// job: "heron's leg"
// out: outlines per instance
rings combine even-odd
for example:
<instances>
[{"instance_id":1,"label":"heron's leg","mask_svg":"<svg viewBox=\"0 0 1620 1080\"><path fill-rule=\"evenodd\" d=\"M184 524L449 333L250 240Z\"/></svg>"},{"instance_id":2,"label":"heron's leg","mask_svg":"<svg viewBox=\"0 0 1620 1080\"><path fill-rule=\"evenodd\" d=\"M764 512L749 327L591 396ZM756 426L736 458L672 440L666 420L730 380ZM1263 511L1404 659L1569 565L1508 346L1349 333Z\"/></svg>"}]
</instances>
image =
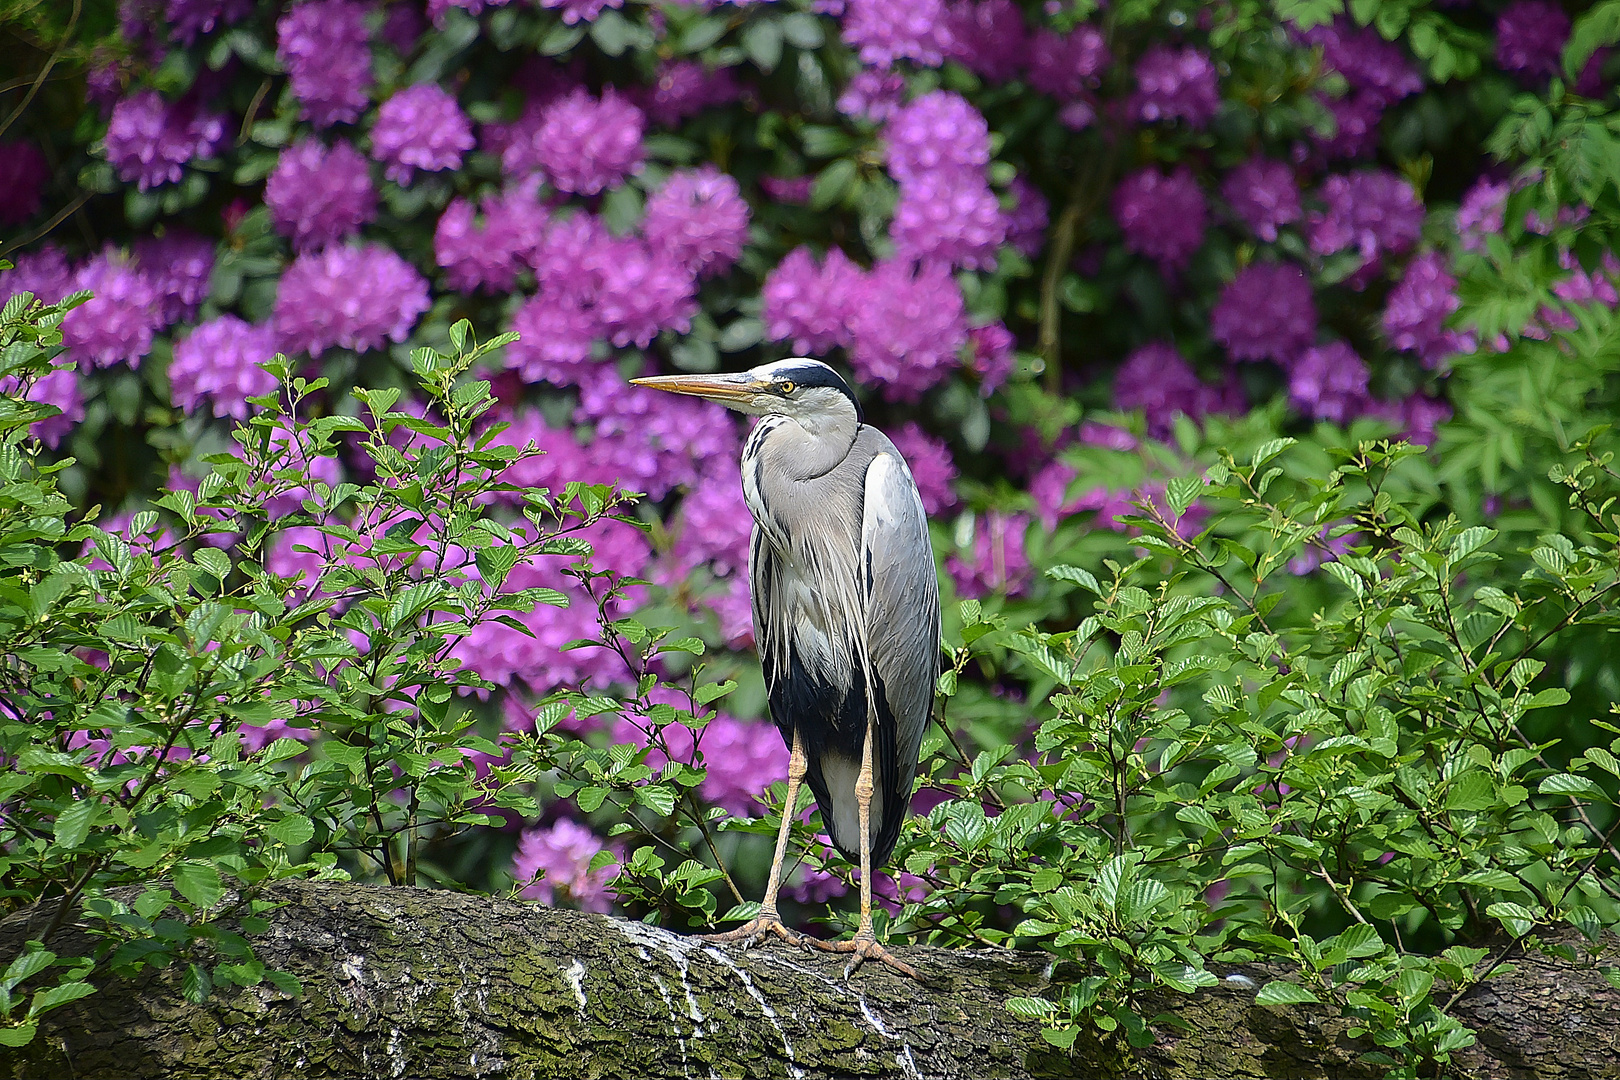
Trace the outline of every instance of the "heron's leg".
<instances>
[{"instance_id":1,"label":"heron's leg","mask_svg":"<svg viewBox=\"0 0 1620 1080\"><path fill-rule=\"evenodd\" d=\"M799 790L807 770L807 761L800 734L795 730L788 768L786 797L767 888L757 916L737 929L713 935L705 935L704 940L721 942L742 941L748 946L767 934L779 937L791 944L802 945L806 939L790 930L782 922L777 906L777 896L780 885L781 873L791 830L791 823L796 811Z\"/></svg>"},{"instance_id":2,"label":"heron's leg","mask_svg":"<svg viewBox=\"0 0 1620 1080\"><path fill-rule=\"evenodd\" d=\"M889 953L876 939L871 912L872 902L872 884L870 810L874 786L873 745L873 725L869 722L864 740L862 762L855 786L859 820L859 856L861 876L860 899L860 919L857 931L852 939L823 946L831 951L850 952L854 954L846 972L846 977L867 960L877 960L911 978L922 981L918 972Z\"/></svg>"}]
</instances>

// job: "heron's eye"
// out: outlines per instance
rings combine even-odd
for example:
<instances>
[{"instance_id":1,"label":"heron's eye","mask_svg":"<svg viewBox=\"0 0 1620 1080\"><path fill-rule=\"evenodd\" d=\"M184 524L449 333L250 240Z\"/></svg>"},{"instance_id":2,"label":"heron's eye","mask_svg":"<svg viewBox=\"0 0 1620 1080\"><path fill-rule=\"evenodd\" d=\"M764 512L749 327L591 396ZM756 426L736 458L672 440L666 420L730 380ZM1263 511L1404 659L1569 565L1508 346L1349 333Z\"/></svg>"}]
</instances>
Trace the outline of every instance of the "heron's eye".
<instances>
[{"instance_id":1,"label":"heron's eye","mask_svg":"<svg viewBox=\"0 0 1620 1080\"><path fill-rule=\"evenodd\" d=\"M785 396L790 395L795 391L796 387L794 383L790 380L779 383L779 392Z\"/></svg>"}]
</instances>

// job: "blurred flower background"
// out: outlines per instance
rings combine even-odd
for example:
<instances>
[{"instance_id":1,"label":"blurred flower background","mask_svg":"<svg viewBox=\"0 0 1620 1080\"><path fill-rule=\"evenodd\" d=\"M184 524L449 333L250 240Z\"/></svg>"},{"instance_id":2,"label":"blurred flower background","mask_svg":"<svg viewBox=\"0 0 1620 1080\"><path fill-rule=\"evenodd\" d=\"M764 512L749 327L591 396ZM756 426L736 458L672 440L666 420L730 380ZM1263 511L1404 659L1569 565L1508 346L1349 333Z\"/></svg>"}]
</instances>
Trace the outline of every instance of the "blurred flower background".
<instances>
[{"instance_id":1,"label":"blurred flower background","mask_svg":"<svg viewBox=\"0 0 1620 1080\"><path fill-rule=\"evenodd\" d=\"M749 526L736 468L745 425L717 407L629 386L646 372L736 369L791 354L819 355L854 375L868 412L910 458L932 520L946 593L1061 626L1070 615L1037 570L1134 556L1126 517L1221 445L1282 432L1334 444L1397 434L1436 448L1451 511L1471 520L1530 499L1513 460L1462 419L1469 402L1455 373L1574 324L1550 298L1483 334L1456 324L1466 276L1498 237L1551 236L1561 252L1542 284L1563 302L1616 307L1620 266L1567 240L1584 211L1542 215L1519 204L1535 181L1487 154L1486 135L1527 97L1611 94L1610 51L1591 50L1573 79L1560 66L1573 22L1550 0L1364 6L1336 1L847 0L717 3L532 0L123 0L122 4L46 5L11 18L13 74L0 88L0 244L16 268L0 274L0 295L95 293L63 326L75 369L38 382L30 393L63 409L38 434L73 464L62 483L78 502L131 513L198 475L273 383L258 366L279 350L304 374L330 379L319 409L356 415L355 387L407 387L410 349L443 342L453 321L521 335L486 372L500 400L501 443L545 449L508 479L540 487L581 479L645 493L635 512L646 529L608 522L591 532L596 564L645 581L628 592L644 623L678 626L710 643L710 670L741 683L720 714L666 748L709 767L701 798L744 817L786 766L752 655L746 569ZM532 636L494 622L463 642L461 661L502 690L474 706L491 732L532 726L534 703L559 687L621 688L627 672L612 651L566 647L597 634L595 606L577 581L549 568L521 567L510 588L556 587L577 602L515 616ZM614 867L591 866L614 820L555 796L541 818L461 838L431 851L439 877L607 911ZM1033 725L1015 687L967 679L950 718L968 748L1022 744ZM634 717L608 713L570 724L595 740L647 744ZM800 869L796 896L823 901L845 885ZM760 838L727 832L723 844L763 874ZM300 558L290 531L278 557Z\"/></svg>"}]
</instances>

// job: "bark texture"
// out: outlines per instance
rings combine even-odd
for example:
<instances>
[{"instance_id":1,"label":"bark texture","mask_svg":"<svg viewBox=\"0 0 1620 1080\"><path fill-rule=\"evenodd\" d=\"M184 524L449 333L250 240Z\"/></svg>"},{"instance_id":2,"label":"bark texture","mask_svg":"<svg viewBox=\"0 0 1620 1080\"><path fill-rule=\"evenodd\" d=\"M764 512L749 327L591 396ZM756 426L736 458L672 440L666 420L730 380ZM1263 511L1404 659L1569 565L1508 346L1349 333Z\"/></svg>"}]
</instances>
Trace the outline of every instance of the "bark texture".
<instances>
[{"instance_id":1,"label":"bark texture","mask_svg":"<svg viewBox=\"0 0 1620 1080\"><path fill-rule=\"evenodd\" d=\"M1186 1024L1140 1053L1102 1044L1079 1044L1073 1057L1056 1053L1002 1006L1006 997L1057 989L1067 974L1040 955L913 948L896 951L928 978L923 986L871 965L845 980L843 958L768 945L744 953L623 920L439 891L296 882L276 887L271 930L256 944L262 961L301 978L306 992L296 1000L267 987L219 994L201 1006L185 1003L173 971L112 982L101 993L53 1013L32 1046L0 1055L0 1075L23 1077L442 1078L761 1077L1372 1076L1382 1071L1357 1061L1367 1045L1347 1038L1345 1022L1323 1007L1275 1009L1255 1005L1254 993L1272 974L1260 967L1222 969L1222 986L1190 997L1172 995L1157 1003ZM1459 1073L1488 1077L1620 1076L1620 997L1598 970L1620 959L1613 944L1575 964L1530 956L1463 1002L1459 1016L1479 1031L1479 1043L1461 1056ZM20 917L0 926L0 966L19 945Z\"/></svg>"}]
</instances>

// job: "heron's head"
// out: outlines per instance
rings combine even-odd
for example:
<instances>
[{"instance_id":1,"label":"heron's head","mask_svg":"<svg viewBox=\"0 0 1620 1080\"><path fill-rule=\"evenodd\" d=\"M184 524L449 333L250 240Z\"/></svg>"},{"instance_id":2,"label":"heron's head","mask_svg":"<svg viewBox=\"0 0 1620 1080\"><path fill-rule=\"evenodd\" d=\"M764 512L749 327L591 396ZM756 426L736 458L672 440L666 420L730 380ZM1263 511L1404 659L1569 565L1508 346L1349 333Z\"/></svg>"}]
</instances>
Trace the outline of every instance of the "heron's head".
<instances>
[{"instance_id":1,"label":"heron's head","mask_svg":"<svg viewBox=\"0 0 1620 1080\"><path fill-rule=\"evenodd\" d=\"M655 376L631 380L636 384L672 392L702 397L748 415L780 415L792 418L811 431L861 417L861 409L849 385L836 371L822 362L806 358L788 358L734 374Z\"/></svg>"}]
</instances>

